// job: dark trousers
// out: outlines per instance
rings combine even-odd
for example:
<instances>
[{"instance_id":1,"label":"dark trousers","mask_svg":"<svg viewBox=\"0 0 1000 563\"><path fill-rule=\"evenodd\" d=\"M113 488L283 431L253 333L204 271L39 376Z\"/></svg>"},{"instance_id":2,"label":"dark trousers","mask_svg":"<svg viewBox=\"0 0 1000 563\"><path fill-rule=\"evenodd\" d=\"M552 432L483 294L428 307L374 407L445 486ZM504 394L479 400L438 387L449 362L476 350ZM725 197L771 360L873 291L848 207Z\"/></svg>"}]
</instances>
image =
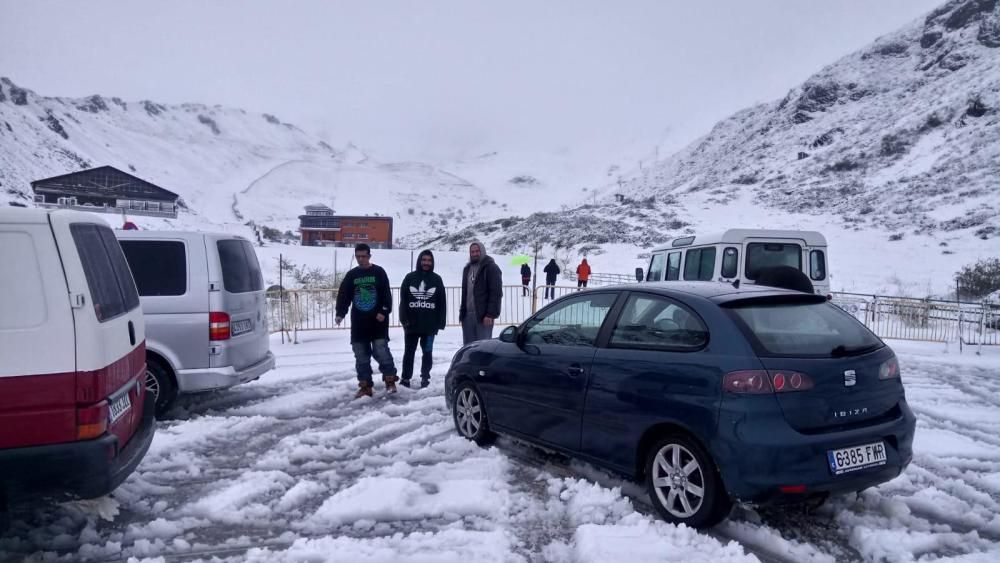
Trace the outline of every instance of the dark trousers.
<instances>
[{"instance_id":1,"label":"dark trousers","mask_svg":"<svg viewBox=\"0 0 1000 563\"><path fill-rule=\"evenodd\" d=\"M587 287L588 280L578 280L578 288L583 287Z\"/></svg>"},{"instance_id":2,"label":"dark trousers","mask_svg":"<svg viewBox=\"0 0 1000 563\"><path fill-rule=\"evenodd\" d=\"M493 326L484 326L481 321L477 321L477 315L470 313L462 319L463 339L463 345L476 341L483 340L488 340L492 338Z\"/></svg>"},{"instance_id":3,"label":"dark trousers","mask_svg":"<svg viewBox=\"0 0 1000 563\"><path fill-rule=\"evenodd\" d=\"M434 335L424 334L407 333L405 333L404 352L401 377L403 381L408 381L412 378L414 361L418 342L422 353L420 372L421 379L425 380L429 380L433 360L432 353L434 339Z\"/></svg>"},{"instance_id":4,"label":"dark trousers","mask_svg":"<svg viewBox=\"0 0 1000 563\"><path fill-rule=\"evenodd\" d=\"M550 299L555 297L555 290L554 286L555 280L546 283L544 298L546 299Z\"/></svg>"},{"instance_id":5,"label":"dark trousers","mask_svg":"<svg viewBox=\"0 0 1000 563\"><path fill-rule=\"evenodd\" d=\"M383 376L396 375L396 370L392 356L388 346L388 339L378 339L373 341L352 342L352 348L356 361L356 369L359 382L365 382L371 384L373 371L371 365L371 360L373 356L378 364L379 370Z\"/></svg>"},{"instance_id":6,"label":"dark trousers","mask_svg":"<svg viewBox=\"0 0 1000 563\"><path fill-rule=\"evenodd\" d=\"M529 294L529 287L530 279L523 279L522 277L522 283L523 291L522 295L525 296Z\"/></svg>"}]
</instances>

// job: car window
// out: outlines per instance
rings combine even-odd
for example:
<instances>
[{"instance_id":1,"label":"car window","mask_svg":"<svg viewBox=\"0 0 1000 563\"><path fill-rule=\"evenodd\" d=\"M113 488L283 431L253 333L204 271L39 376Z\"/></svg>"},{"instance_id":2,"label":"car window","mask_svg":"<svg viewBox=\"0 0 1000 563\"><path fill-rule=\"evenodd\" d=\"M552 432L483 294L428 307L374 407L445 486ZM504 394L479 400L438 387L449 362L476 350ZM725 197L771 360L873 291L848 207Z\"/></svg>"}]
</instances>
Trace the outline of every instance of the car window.
<instances>
[{"instance_id":1,"label":"car window","mask_svg":"<svg viewBox=\"0 0 1000 563\"><path fill-rule=\"evenodd\" d=\"M187 293L187 268L186 249L184 243L179 241L133 240L119 240L120 244L133 275L140 296L178 296Z\"/></svg>"},{"instance_id":2,"label":"car window","mask_svg":"<svg viewBox=\"0 0 1000 563\"><path fill-rule=\"evenodd\" d=\"M746 255L745 278L752 280L756 280L761 269L779 266L790 266L802 270L802 251L800 245L787 243L751 243L747 245Z\"/></svg>"},{"instance_id":3,"label":"car window","mask_svg":"<svg viewBox=\"0 0 1000 563\"><path fill-rule=\"evenodd\" d=\"M556 304L540 313L526 323L525 334L525 343L539 345L548 344L570 346L595 346L600 329L608 313L616 298L616 294L600 293L570 298Z\"/></svg>"},{"instance_id":4,"label":"car window","mask_svg":"<svg viewBox=\"0 0 1000 563\"><path fill-rule=\"evenodd\" d=\"M102 322L116 317L139 306L139 300L132 277L116 239L109 228L92 224L78 223L70 225L70 230L81 261L91 294L91 298L97 318Z\"/></svg>"},{"instance_id":5,"label":"car window","mask_svg":"<svg viewBox=\"0 0 1000 563\"><path fill-rule=\"evenodd\" d=\"M646 280L650 282L661 281L663 278L663 271L666 255L662 253L652 256Z\"/></svg>"},{"instance_id":6,"label":"car window","mask_svg":"<svg viewBox=\"0 0 1000 563\"><path fill-rule=\"evenodd\" d=\"M716 254L716 247L699 248L686 250L684 269L684 280L708 281L713 280Z\"/></svg>"},{"instance_id":7,"label":"car window","mask_svg":"<svg viewBox=\"0 0 1000 563\"><path fill-rule=\"evenodd\" d=\"M681 252L673 252L668 255L668 260L666 280L671 281L679 280L680 272Z\"/></svg>"},{"instance_id":8,"label":"car window","mask_svg":"<svg viewBox=\"0 0 1000 563\"><path fill-rule=\"evenodd\" d=\"M825 255L822 250L814 250L810 252L810 278L814 281L823 281L826 277Z\"/></svg>"},{"instance_id":9,"label":"car window","mask_svg":"<svg viewBox=\"0 0 1000 563\"><path fill-rule=\"evenodd\" d=\"M263 290L263 283L255 252L248 241L233 239L217 241L217 245L223 274L223 281L226 291L233 293L242 293Z\"/></svg>"},{"instance_id":10,"label":"car window","mask_svg":"<svg viewBox=\"0 0 1000 563\"><path fill-rule=\"evenodd\" d=\"M731 311L754 338L762 353L769 355L788 356L819 356L828 357L877 348L882 343L873 333L851 316L836 306L826 302L818 303L778 303L756 304L752 303L733 306Z\"/></svg>"},{"instance_id":11,"label":"car window","mask_svg":"<svg viewBox=\"0 0 1000 563\"><path fill-rule=\"evenodd\" d=\"M667 298L649 295L633 294L629 298L611 336L610 347L662 350L693 350L701 348L708 342L709 332L698 316L688 309L676 302Z\"/></svg>"},{"instance_id":12,"label":"car window","mask_svg":"<svg viewBox=\"0 0 1000 563\"><path fill-rule=\"evenodd\" d=\"M738 270L738 249L734 247L728 247L724 250L721 271L721 276L725 278L732 278L737 276Z\"/></svg>"}]
</instances>

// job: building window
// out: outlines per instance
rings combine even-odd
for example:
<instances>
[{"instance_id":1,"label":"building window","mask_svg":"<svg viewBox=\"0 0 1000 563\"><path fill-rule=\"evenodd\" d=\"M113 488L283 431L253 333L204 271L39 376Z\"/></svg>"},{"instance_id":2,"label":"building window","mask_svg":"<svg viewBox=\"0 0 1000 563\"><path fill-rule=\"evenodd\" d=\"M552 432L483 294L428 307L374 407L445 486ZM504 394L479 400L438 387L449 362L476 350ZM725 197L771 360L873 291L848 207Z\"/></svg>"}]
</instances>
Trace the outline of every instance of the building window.
<instances>
[{"instance_id":1,"label":"building window","mask_svg":"<svg viewBox=\"0 0 1000 563\"><path fill-rule=\"evenodd\" d=\"M358 236L359 239L365 239L367 240L369 238L367 233L362 233L358 234Z\"/></svg>"}]
</instances>

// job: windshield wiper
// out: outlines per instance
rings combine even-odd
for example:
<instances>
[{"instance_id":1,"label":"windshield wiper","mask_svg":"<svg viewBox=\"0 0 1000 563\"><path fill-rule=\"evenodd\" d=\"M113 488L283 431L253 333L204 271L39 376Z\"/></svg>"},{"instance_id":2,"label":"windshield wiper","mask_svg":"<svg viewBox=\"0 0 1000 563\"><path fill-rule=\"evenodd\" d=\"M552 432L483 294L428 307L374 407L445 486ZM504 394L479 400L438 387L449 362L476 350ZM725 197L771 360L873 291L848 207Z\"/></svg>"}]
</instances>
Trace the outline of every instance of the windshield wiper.
<instances>
[{"instance_id":1,"label":"windshield wiper","mask_svg":"<svg viewBox=\"0 0 1000 563\"><path fill-rule=\"evenodd\" d=\"M838 345L831 350L831 356L836 358L841 357L859 355L878 349L882 344L873 344L854 348L849 348L843 345Z\"/></svg>"}]
</instances>

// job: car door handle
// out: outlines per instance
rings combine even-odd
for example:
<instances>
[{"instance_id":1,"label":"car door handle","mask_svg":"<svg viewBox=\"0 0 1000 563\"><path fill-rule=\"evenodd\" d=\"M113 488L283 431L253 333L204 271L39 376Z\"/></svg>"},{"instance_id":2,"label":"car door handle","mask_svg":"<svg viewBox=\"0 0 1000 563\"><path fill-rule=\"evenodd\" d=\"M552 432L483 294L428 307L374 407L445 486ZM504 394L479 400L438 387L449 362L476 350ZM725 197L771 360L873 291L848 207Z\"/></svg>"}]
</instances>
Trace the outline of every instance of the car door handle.
<instances>
[{"instance_id":1,"label":"car door handle","mask_svg":"<svg viewBox=\"0 0 1000 563\"><path fill-rule=\"evenodd\" d=\"M585 372L584 368L578 365L571 365L567 370L568 375L571 377L577 377L584 374Z\"/></svg>"}]
</instances>

